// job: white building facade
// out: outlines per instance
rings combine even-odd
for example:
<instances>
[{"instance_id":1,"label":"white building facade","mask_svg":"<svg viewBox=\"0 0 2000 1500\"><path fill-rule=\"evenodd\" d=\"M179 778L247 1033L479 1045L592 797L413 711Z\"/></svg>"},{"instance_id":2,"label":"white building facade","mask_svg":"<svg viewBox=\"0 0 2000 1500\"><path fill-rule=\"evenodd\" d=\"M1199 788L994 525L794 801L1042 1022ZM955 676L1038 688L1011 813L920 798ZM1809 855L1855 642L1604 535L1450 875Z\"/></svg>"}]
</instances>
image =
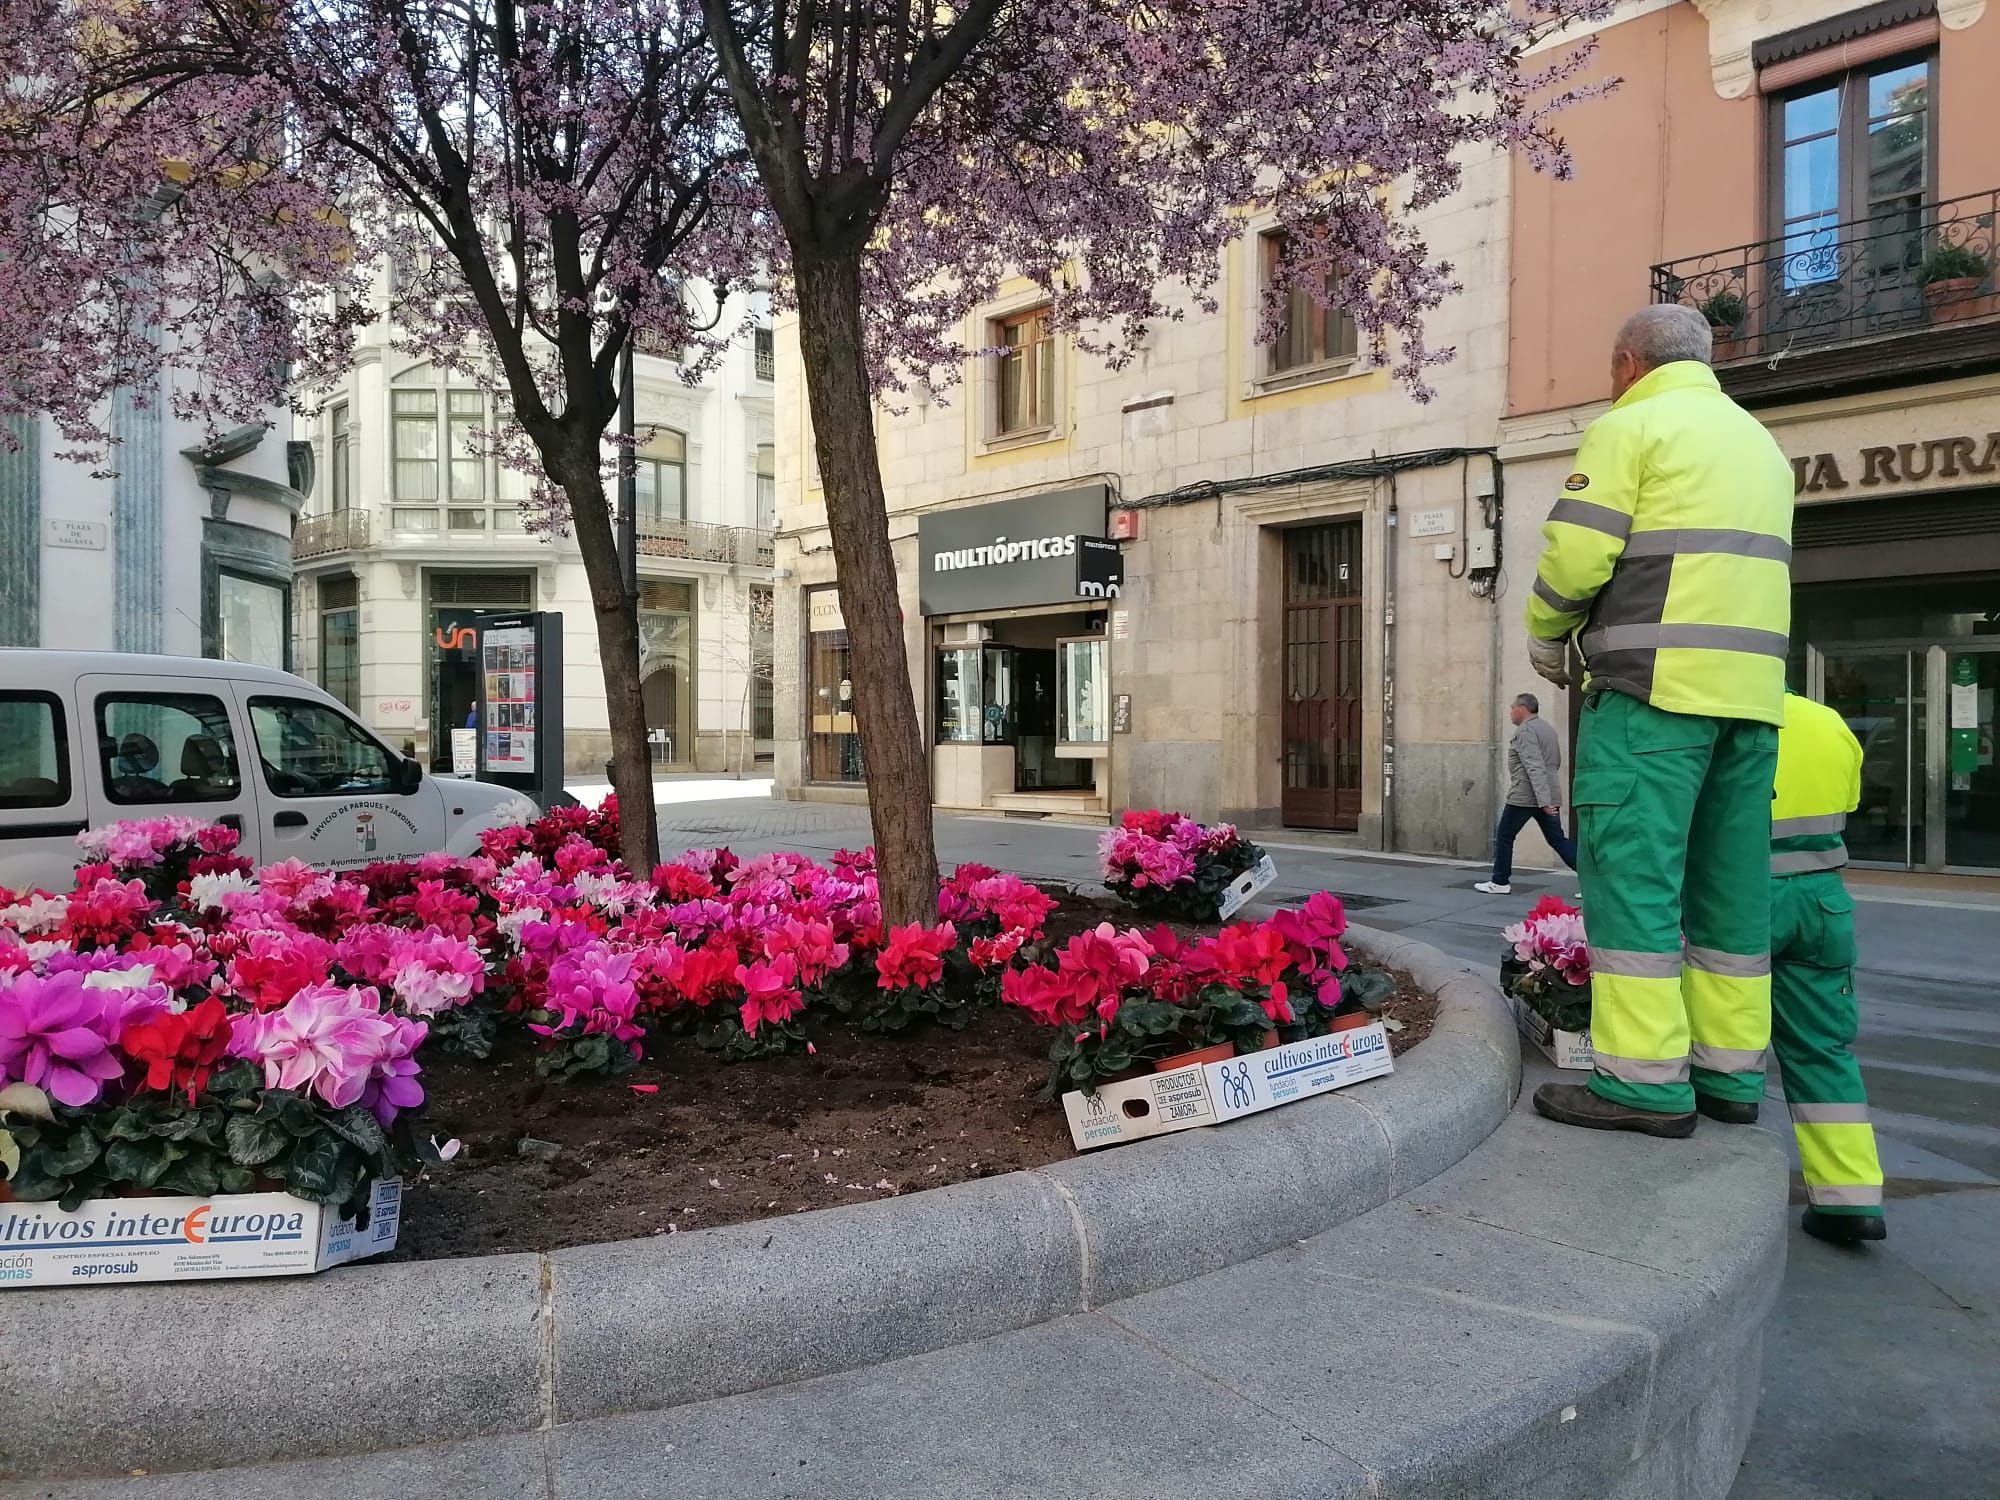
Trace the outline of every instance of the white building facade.
<instances>
[{"instance_id":1,"label":"white building facade","mask_svg":"<svg viewBox=\"0 0 2000 1500\"><path fill-rule=\"evenodd\" d=\"M48 420L12 419L0 447L0 646L147 652L248 661L283 668L291 666L292 529L313 483L311 451L287 444L278 409L266 424L247 425L216 436L174 414L166 372L147 391L120 391L104 418L113 441L102 466L61 457L69 446Z\"/></svg>"},{"instance_id":2,"label":"white building facade","mask_svg":"<svg viewBox=\"0 0 2000 1500\"><path fill-rule=\"evenodd\" d=\"M587 576L573 538L528 534L520 513L529 481L479 453L474 433L495 425L487 397L473 385L399 353L380 324L365 332L353 366L298 435L311 443L323 478L296 541L295 652L298 670L347 703L367 723L438 770L450 768L451 729L466 726L475 701L475 665L463 628L478 611L560 611L564 620L564 771L574 779L599 780L611 749ZM656 771L746 771L771 754L771 530L776 502L771 336L761 318L757 332L732 346L717 367L690 383L679 360L642 354L636 364L641 666Z\"/></svg>"}]
</instances>

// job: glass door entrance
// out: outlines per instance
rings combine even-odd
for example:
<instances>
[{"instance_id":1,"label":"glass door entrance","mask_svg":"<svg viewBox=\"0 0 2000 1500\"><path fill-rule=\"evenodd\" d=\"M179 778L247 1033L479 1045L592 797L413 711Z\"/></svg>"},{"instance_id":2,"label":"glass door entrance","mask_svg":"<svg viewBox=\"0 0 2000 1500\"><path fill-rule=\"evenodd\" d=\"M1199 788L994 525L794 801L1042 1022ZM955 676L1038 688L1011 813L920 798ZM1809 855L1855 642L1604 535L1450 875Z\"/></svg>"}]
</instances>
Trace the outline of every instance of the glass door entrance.
<instances>
[{"instance_id":1,"label":"glass door entrance","mask_svg":"<svg viewBox=\"0 0 2000 1500\"><path fill-rule=\"evenodd\" d=\"M1991 873L2000 870L2000 763L1996 763L1996 697L2000 697L2000 650L1970 652L1955 648L1942 649L1944 659L1947 762L1945 769L1944 862L1947 869Z\"/></svg>"},{"instance_id":2,"label":"glass door entrance","mask_svg":"<svg viewBox=\"0 0 2000 1500\"><path fill-rule=\"evenodd\" d=\"M1926 862L1926 797L1924 740L1927 724L1923 652L1898 650L1879 653L1854 651L1825 655L1821 700L1839 713L1863 748L1862 786L1859 808L1849 819L1846 835L1850 857L1856 861L1919 868Z\"/></svg>"},{"instance_id":3,"label":"glass door entrance","mask_svg":"<svg viewBox=\"0 0 2000 1500\"><path fill-rule=\"evenodd\" d=\"M1850 855L1856 862L1916 870L1990 874L2000 869L2000 765L1995 762L1995 700L2000 694L2000 641L1959 641L1945 643L1845 646L1813 653L1813 695L1839 712L1864 749L1859 810L1850 817L1846 834Z\"/></svg>"}]
</instances>

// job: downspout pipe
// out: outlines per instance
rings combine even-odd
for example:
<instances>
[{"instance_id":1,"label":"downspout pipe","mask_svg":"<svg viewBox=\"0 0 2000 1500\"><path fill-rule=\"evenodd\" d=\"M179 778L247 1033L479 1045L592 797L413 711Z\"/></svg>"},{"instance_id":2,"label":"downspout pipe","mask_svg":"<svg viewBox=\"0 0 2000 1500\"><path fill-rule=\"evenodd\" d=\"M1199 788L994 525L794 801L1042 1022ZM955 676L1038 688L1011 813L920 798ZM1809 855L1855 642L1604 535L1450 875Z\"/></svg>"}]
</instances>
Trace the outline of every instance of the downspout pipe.
<instances>
[{"instance_id":1,"label":"downspout pipe","mask_svg":"<svg viewBox=\"0 0 2000 1500\"><path fill-rule=\"evenodd\" d=\"M1396 473L1392 470L1388 476L1389 491L1384 533L1382 769L1382 849L1392 851L1396 849L1396 619L1399 510Z\"/></svg>"}]
</instances>

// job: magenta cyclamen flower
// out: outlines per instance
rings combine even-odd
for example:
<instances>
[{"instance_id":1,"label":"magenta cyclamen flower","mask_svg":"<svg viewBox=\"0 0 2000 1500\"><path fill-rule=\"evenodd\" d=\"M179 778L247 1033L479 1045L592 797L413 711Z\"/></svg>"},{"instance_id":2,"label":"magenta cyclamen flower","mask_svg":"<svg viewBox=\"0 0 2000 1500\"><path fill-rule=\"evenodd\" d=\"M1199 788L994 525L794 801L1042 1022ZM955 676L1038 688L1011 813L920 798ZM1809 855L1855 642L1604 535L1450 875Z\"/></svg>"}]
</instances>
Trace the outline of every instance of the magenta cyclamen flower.
<instances>
[{"instance_id":1,"label":"magenta cyclamen flower","mask_svg":"<svg viewBox=\"0 0 2000 1500\"><path fill-rule=\"evenodd\" d=\"M585 1031L612 1035L629 1042L643 1034L635 1019L639 1001L636 985L637 956L629 951L616 951L600 944L565 952L551 965L547 986L547 1007L559 1013L563 1028L582 1020Z\"/></svg>"},{"instance_id":2,"label":"magenta cyclamen flower","mask_svg":"<svg viewBox=\"0 0 2000 1500\"><path fill-rule=\"evenodd\" d=\"M42 978L26 972L16 974L9 986L0 990L0 1082L21 1081L45 1089L55 1100L73 1107L96 1102L106 1082L120 1077L124 1067L114 1051L124 1008L123 996L87 987L83 973L71 971Z\"/></svg>"},{"instance_id":3,"label":"magenta cyclamen flower","mask_svg":"<svg viewBox=\"0 0 2000 1500\"><path fill-rule=\"evenodd\" d=\"M395 1044L399 1034L394 1021L381 1015L379 994L372 988L347 988L329 983L300 989L280 1007L265 1014L239 1018L231 1044L231 1054L261 1061L267 1087L316 1092L327 1104L340 1109L360 1100L378 1063Z\"/></svg>"}]
</instances>

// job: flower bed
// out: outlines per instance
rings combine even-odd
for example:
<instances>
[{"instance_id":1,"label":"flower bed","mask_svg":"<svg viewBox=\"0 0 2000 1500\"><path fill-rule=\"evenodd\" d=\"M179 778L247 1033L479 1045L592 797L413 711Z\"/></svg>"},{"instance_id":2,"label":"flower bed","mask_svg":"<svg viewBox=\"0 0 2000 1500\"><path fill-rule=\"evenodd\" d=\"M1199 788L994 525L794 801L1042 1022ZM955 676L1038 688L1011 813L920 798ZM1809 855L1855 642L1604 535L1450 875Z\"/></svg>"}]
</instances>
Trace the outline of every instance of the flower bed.
<instances>
[{"instance_id":1,"label":"flower bed","mask_svg":"<svg viewBox=\"0 0 2000 1500\"><path fill-rule=\"evenodd\" d=\"M616 808L564 810L487 835L481 858L434 857L334 874L290 862L250 871L228 830L166 819L89 834L75 892L0 894L0 1084L23 1083L0 1106L0 1159L12 1197L64 1203L128 1193L214 1194L278 1186L316 1202L358 1207L374 1179L444 1155L411 1118L425 1098L424 1065L455 1053L464 1064L516 1067L556 1082L629 1076L649 1052L701 1048L723 1061L814 1055L817 1037L884 1038L983 1021L1001 1001L1053 1029L1048 1090L1087 1086L1212 1041L1250 1048L1328 1028L1339 1011L1383 1004L1394 982L1346 972L1339 901L1323 894L1299 911L1205 935L1120 929L1105 920L1056 945L1043 937L1056 898L1013 876L967 864L941 884L938 925L883 931L869 854L839 854L826 866L789 853L739 861L725 850L689 852L637 881L615 860Z\"/></svg>"},{"instance_id":2,"label":"flower bed","mask_svg":"<svg viewBox=\"0 0 2000 1500\"><path fill-rule=\"evenodd\" d=\"M1253 869L1266 855L1260 847L1242 838L1231 824L1202 825L1184 815L1153 810L1127 810L1119 827L1106 831L1100 842L1100 866L1108 889L1144 916L1199 921L1216 921L1226 889L1239 876Z\"/></svg>"}]
</instances>

